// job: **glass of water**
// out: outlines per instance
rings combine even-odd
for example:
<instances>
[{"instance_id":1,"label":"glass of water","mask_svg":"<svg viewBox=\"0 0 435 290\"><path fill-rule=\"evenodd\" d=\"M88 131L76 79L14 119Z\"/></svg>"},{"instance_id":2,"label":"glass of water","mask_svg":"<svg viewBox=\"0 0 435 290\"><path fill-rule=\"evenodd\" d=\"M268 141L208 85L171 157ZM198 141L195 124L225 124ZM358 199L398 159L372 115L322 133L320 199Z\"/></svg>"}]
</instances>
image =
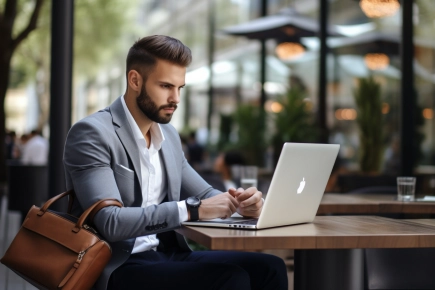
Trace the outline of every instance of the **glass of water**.
<instances>
[{"instance_id":1,"label":"glass of water","mask_svg":"<svg viewBox=\"0 0 435 290\"><path fill-rule=\"evenodd\" d=\"M400 201L413 201L415 197L415 190L416 178L414 177L397 177L397 181L398 199Z\"/></svg>"},{"instance_id":2,"label":"glass of water","mask_svg":"<svg viewBox=\"0 0 435 290\"><path fill-rule=\"evenodd\" d=\"M250 187L257 187L258 183L257 178L258 170L257 166L242 166L240 169L240 176L241 186L244 190Z\"/></svg>"}]
</instances>

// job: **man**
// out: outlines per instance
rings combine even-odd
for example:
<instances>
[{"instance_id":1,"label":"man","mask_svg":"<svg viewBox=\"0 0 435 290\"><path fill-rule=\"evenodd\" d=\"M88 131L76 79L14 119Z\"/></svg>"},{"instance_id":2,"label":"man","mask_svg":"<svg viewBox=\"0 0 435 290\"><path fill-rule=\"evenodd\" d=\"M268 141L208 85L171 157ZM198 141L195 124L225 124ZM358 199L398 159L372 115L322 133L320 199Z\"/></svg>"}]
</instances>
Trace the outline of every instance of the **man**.
<instances>
[{"instance_id":1,"label":"man","mask_svg":"<svg viewBox=\"0 0 435 290\"><path fill-rule=\"evenodd\" d=\"M236 179L236 174L233 174L234 168L236 166L242 166L245 164L243 156L239 152L235 151L226 151L228 152L223 152L219 154L214 163L213 170L220 175L221 180L226 191L231 188L235 188L237 187L236 183L240 184ZM238 177L240 180L240 173Z\"/></svg>"},{"instance_id":2,"label":"man","mask_svg":"<svg viewBox=\"0 0 435 290\"><path fill-rule=\"evenodd\" d=\"M287 289L287 276L283 261L273 256L255 253L219 252L209 251L191 252L183 238L173 231L184 221L228 217L236 211L245 216L259 217L263 203L260 192L255 188L233 190L224 193L213 189L190 167L183 155L179 135L169 122L180 100L180 90L184 87L186 68L191 62L190 50L179 41L168 36L151 36L140 39L130 48L127 58L127 88L125 94L108 107L76 123L69 132L65 147L64 160L68 190L74 188L78 201L73 206L73 213L78 214L100 199L113 198L120 200L125 207L105 207L94 216L94 223L99 232L111 243L112 257L96 284L97 289L249 289Z\"/></svg>"},{"instance_id":3,"label":"man","mask_svg":"<svg viewBox=\"0 0 435 290\"><path fill-rule=\"evenodd\" d=\"M30 134L27 142L23 145L21 158L21 162L26 165L46 165L48 161L49 147L48 141L42 136L40 132L36 130L32 130Z\"/></svg>"}]
</instances>

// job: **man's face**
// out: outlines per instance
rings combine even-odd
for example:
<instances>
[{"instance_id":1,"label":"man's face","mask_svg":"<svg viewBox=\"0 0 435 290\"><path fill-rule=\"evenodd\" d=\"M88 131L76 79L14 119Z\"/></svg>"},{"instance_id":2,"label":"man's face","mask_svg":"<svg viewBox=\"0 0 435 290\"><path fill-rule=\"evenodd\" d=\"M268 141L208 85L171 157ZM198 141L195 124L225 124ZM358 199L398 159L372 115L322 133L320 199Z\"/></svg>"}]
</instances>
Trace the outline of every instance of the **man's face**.
<instances>
[{"instance_id":1,"label":"man's face","mask_svg":"<svg viewBox=\"0 0 435 290\"><path fill-rule=\"evenodd\" d=\"M180 91L183 86L184 88L185 80L186 68L163 60L158 60L155 67L148 75L147 79L143 81L142 89L137 98L137 104L141 111L152 121L163 124L169 123L180 99Z\"/></svg>"}]
</instances>

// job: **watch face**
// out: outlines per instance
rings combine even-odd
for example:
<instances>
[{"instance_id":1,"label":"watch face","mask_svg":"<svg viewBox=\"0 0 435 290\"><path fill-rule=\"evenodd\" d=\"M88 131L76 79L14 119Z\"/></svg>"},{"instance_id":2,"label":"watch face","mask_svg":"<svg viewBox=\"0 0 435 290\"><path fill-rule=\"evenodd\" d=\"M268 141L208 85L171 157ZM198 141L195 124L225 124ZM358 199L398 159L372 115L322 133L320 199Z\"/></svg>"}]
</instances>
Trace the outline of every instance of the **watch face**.
<instances>
[{"instance_id":1,"label":"watch face","mask_svg":"<svg viewBox=\"0 0 435 290\"><path fill-rule=\"evenodd\" d=\"M188 205L194 207L198 207L200 204L200 199L196 197L188 197L187 200L186 199Z\"/></svg>"}]
</instances>

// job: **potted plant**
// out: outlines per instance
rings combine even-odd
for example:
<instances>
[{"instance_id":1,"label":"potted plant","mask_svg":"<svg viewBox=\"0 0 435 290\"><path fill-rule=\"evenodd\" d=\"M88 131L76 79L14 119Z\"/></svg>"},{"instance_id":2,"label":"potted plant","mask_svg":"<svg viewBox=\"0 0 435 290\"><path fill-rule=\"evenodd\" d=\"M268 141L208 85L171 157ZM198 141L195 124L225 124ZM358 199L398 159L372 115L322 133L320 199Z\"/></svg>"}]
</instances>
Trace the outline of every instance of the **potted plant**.
<instances>
[{"instance_id":1,"label":"potted plant","mask_svg":"<svg viewBox=\"0 0 435 290\"><path fill-rule=\"evenodd\" d=\"M263 165L264 154L266 147L264 127L264 112L257 106L250 104L243 104L237 108L234 114L234 124L236 128L237 136L237 141L233 148L238 150L243 153L247 163L254 165L261 166Z\"/></svg>"},{"instance_id":2,"label":"potted plant","mask_svg":"<svg viewBox=\"0 0 435 290\"><path fill-rule=\"evenodd\" d=\"M371 76L367 78L359 78L359 86L353 91L357 109L357 117L356 121L359 128L359 138L360 142L359 153L359 164L361 172L368 173L379 173L383 158L384 147L383 140L383 124L382 113L381 86Z\"/></svg>"},{"instance_id":3,"label":"potted plant","mask_svg":"<svg viewBox=\"0 0 435 290\"><path fill-rule=\"evenodd\" d=\"M315 120L310 108L311 103L307 101L306 95L305 91L298 87L295 87L288 90L286 94L278 98L277 101L280 107L279 111L271 115L275 128L275 132L272 137L271 144L273 146L274 158L274 164L276 164L282 149L284 142L315 142L317 135L317 131L314 125Z\"/></svg>"}]
</instances>

